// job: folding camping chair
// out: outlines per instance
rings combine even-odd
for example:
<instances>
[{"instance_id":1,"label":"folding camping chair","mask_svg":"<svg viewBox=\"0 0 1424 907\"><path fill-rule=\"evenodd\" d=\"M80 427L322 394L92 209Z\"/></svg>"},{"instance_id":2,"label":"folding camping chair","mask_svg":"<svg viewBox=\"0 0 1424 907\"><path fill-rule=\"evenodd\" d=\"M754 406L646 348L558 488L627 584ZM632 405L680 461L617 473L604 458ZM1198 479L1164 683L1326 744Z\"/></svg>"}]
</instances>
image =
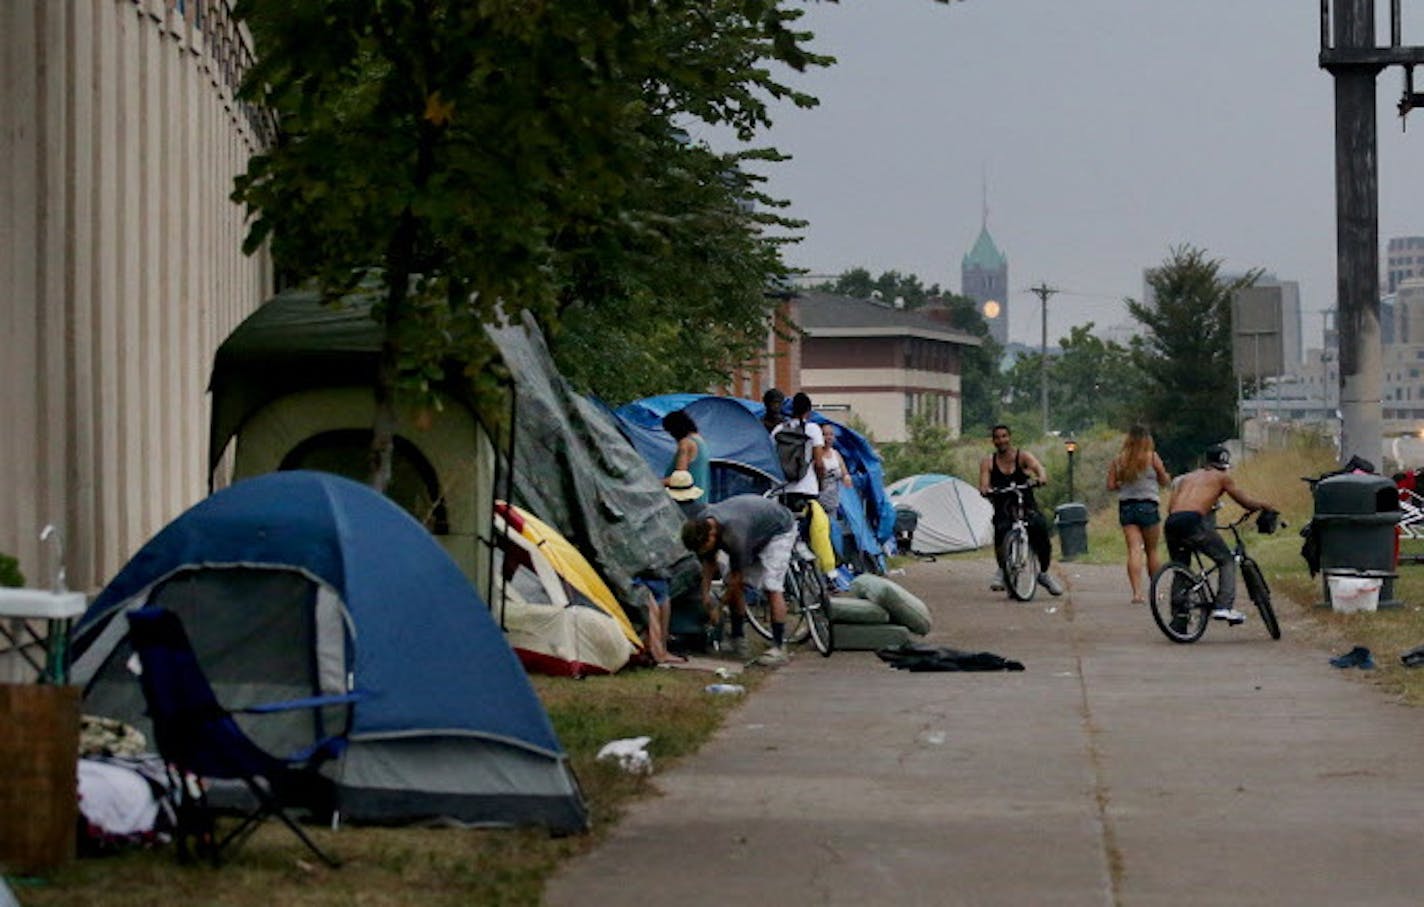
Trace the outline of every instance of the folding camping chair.
<instances>
[{"instance_id":1,"label":"folding camping chair","mask_svg":"<svg viewBox=\"0 0 1424 907\"><path fill-rule=\"evenodd\" d=\"M1410 539L1424 538L1424 497L1419 494L1417 488L1418 472L1400 474L1395 480L1399 490L1401 516L1398 524L1400 537Z\"/></svg>"},{"instance_id":2,"label":"folding camping chair","mask_svg":"<svg viewBox=\"0 0 1424 907\"><path fill-rule=\"evenodd\" d=\"M178 859L189 859L188 841L192 839L197 857L207 856L216 868L228 846L235 852L265 819L276 816L321 860L335 869L340 863L317 846L285 810L304 807L316 813L330 813L334 797L332 783L318 771L320 764L339 753L345 742L341 736L330 736L287 758L277 758L257 746L218 701L177 615L163 607L148 606L128 613L129 639L142 669L140 681L159 752L175 775L171 789L176 795ZM219 840L214 827L215 810L209 804L203 783L205 779L241 780L258 803L229 834ZM263 714L355 702L366 696L356 692L248 707L237 711L249 714Z\"/></svg>"}]
</instances>

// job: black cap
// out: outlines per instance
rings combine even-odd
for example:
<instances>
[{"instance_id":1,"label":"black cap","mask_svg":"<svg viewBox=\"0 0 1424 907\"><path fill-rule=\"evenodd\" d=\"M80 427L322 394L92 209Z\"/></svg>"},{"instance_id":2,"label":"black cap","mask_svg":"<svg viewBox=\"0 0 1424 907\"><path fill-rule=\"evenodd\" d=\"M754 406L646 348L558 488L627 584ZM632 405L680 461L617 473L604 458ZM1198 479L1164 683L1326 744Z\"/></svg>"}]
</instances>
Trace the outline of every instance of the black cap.
<instances>
[{"instance_id":1,"label":"black cap","mask_svg":"<svg viewBox=\"0 0 1424 907\"><path fill-rule=\"evenodd\" d=\"M1216 444L1206 448L1205 455L1207 465L1213 468L1224 470L1229 469L1231 464L1231 456L1229 451L1224 445Z\"/></svg>"}]
</instances>

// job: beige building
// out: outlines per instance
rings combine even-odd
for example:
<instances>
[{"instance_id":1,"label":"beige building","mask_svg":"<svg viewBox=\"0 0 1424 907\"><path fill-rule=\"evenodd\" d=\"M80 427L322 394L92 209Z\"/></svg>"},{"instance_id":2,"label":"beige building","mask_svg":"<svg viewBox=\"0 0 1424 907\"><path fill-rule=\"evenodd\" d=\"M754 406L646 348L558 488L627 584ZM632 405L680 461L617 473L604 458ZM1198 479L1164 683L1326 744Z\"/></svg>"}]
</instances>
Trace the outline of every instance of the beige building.
<instances>
[{"instance_id":1,"label":"beige building","mask_svg":"<svg viewBox=\"0 0 1424 907\"><path fill-rule=\"evenodd\" d=\"M921 412L948 429L953 438L961 432L961 350L982 344L979 339L920 313L896 309L886 304L808 291L799 298L799 320L805 334L801 342L800 387L811 396L819 412L840 422L852 415L862 420L877 441L904 442L910 415Z\"/></svg>"},{"instance_id":2,"label":"beige building","mask_svg":"<svg viewBox=\"0 0 1424 907\"><path fill-rule=\"evenodd\" d=\"M1395 344L1424 344L1424 278L1412 277L1401 280L1397 286L1391 311L1393 319L1392 329L1389 333Z\"/></svg>"},{"instance_id":3,"label":"beige building","mask_svg":"<svg viewBox=\"0 0 1424 907\"><path fill-rule=\"evenodd\" d=\"M233 98L250 58L250 43L226 14L227 3L154 0L0 0L0 324L5 353L0 362L0 551L17 555L32 584L48 585L54 566L37 538L47 522L63 529L70 586L91 591L104 583L151 534L206 493L207 400L205 392L213 351L230 330L271 292L273 279L267 256L244 257L245 214L228 200L234 178L264 141L265 120Z\"/></svg>"},{"instance_id":4,"label":"beige building","mask_svg":"<svg viewBox=\"0 0 1424 907\"><path fill-rule=\"evenodd\" d=\"M1415 236L1389 238L1386 245L1384 290L1388 293L1395 293L1403 282L1412 278L1424 277L1424 237Z\"/></svg>"}]
</instances>

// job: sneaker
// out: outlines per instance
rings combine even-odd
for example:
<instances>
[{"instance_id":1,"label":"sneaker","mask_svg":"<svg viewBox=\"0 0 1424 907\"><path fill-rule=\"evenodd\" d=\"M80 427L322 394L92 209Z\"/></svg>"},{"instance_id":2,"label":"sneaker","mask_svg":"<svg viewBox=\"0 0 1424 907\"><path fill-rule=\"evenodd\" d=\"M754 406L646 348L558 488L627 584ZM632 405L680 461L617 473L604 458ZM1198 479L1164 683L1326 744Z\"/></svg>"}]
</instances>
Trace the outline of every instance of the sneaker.
<instances>
[{"instance_id":1,"label":"sneaker","mask_svg":"<svg viewBox=\"0 0 1424 907\"><path fill-rule=\"evenodd\" d=\"M749 644L748 639L744 636L739 637L732 637L726 647L733 655L739 658L746 658L749 654Z\"/></svg>"},{"instance_id":2,"label":"sneaker","mask_svg":"<svg viewBox=\"0 0 1424 907\"><path fill-rule=\"evenodd\" d=\"M1062 595L1064 591L1064 587L1058 579L1047 572L1040 572L1037 576L1037 583L1054 596L1058 596Z\"/></svg>"},{"instance_id":3,"label":"sneaker","mask_svg":"<svg viewBox=\"0 0 1424 907\"><path fill-rule=\"evenodd\" d=\"M756 664L765 667L779 667L789 662L789 656L782 648L773 646L765 651L753 661Z\"/></svg>"},{"instance_id":4,"label":"sneaker","mask_svg":"<svg viewBox=\"0 0 1424 907\"><path fill-rule=\"evenodd\" d=\"M1004 591L1006 587L1003 569L998 569L991 581L990 586L990 591Z\"/></svg>"},{"instance_id":5,"label":"sneaker","mask_svg":"<svg viewBox=\"0 0 1424 907\"><path fill-rule=\"evenodd\" d=\"M1188 632L1189 622L1189 614L1185 613L1176 613L1169 622L1172 632L1179 636L1183 636Z\"/></svg>"},{"instance_id":6,"label":"sneaker","mask_svg":"<svg viewBox=\"0 0 1424 907\"><path fill-rule=\"evenodd\" d=\"M1344 655L1330 659L1330 665L1339 668L1358 668L1366 670L1372 670L1376 667L1369 648L1357 646Z\"/></svg>"},{"instance_id":7,"label":"sneaker","mask_svg":"<svg viewBox=\"0 0 1424 907\"><path fill-rule=\"evenodd\" d=\"M1233 608L1224 608L1218 607L1211 612L1211 618L1215 620L1224 620L1230 625L1234 626L1245 622L1247 618L1245 614Z\"/></svg>"}]
</instances>

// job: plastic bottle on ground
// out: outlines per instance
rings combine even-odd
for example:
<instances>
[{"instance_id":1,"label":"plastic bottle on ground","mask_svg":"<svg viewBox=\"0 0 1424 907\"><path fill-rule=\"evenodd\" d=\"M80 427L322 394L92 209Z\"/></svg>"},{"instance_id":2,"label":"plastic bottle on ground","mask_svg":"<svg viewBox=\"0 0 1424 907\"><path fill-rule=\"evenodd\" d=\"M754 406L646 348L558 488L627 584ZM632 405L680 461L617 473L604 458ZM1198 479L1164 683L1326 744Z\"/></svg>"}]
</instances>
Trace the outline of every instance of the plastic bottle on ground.
<instances>
[{"instance_id":1,"label":"plastic bottle on ground","mask_svg":"<svg viewBox=\"0 0 1424 907\"><path fill-rule=\"evenodd\" d=\"M719 683L709 685L704 688L705 692L717 695L740 695L745 693L745 687L738 684Z\"/></svg>"}]
</instances>

